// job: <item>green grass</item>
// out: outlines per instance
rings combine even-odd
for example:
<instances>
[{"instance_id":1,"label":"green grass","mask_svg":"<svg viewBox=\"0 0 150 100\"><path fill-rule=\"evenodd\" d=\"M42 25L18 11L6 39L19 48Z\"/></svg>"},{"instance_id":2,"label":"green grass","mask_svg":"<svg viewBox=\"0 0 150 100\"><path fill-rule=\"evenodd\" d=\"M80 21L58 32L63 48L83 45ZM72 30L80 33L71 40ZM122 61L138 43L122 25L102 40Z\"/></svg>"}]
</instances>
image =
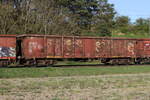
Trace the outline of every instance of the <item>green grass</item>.
<instances>
[{"instance_id":1,"label":"green grass","mask_svg":"<svg viewBox=\"0 0 150 100\"><path fill-rule=\"evenodd\" d=\"M76 67L72 68L50 68L52 67L46 68L4 68L0 69L0 78L25 78L30 77L28 78L32 77L36 78L37 77L49 77L66 76L80 76L95 75L99 75L122 74L129 74L146 73L150 73L150 66L144 66L140 65L142 66L131 66L109 67L86 67L78 68L80 67L74 68Z\"/></svg>"}]
</instances>

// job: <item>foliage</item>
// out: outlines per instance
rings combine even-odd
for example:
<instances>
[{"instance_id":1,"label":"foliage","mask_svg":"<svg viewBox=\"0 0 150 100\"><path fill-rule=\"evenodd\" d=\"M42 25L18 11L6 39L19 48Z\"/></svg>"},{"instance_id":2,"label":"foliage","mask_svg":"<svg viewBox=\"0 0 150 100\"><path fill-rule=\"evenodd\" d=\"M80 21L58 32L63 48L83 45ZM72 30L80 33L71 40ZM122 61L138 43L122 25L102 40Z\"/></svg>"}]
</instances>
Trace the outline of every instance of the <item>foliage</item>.
<instances>
[{"instance_id":1,"label":"foliage","mask_svg":"<svg viewBox=\"0 0 150 100\"><path fill-rule=\"evenodd\" d=\"M15 21L16 14L14 13L15 11L12 6L6 5L0 5L0 32L1 34L12 33L14 29L16 24Z\"/></svg>"},{"instance_id":2,"label":"foliage","mask_svg":"<svg viewBox=\"0 0 150 100\"><path fill-rule=\"evenodd\" d=\"M111 36L111 32L112 24L115 13L116 13L114 9L114 5L107 2L109 1L106 0L57 0L57 4L62 7L69 9L69 13L76 15L75 18L78 25L81 29L82 35L87 35L87 33L91 36Z\"/></svg>"},{"instance_id":3,"label":"foliage","mask_svg":"<svg viewBox=\"0 0 150 100\"><path fill-rule=\"evenodd\" d=\"M1 28L1 29L5 30L1 32L1 34L3 33L7 34L11 32L11 33L18 34L30 33L43 34L49 34L70 35L82 35L79 33L85 34L82 32L86 32L95 33L100 36L103 35L104 37L105 33L109 34L110 36L111 32L109 28L111 25L111 23L115 13L113 6L113 5L108 3L107 0L24 0L24 2L15 2L15 8L13 8L12 4L6 3L8 4L1 4L0 6L2 7L4 6L8 9L0 9L0 12L7 12L5 15L5 13L0 16L4 16L10 15L9 19L7 21L5 16L2 20L4 24L5 22L7 26L9 29L12 25L14 27L10 29L9 30L2 27ZM12 20L12 22L8 24L9 20ZM104 34L100 34L100 33L104 33ZM4 26L3 24L0 25Z\"/></svg>"},{"instance_id":4,"label":"foliage","mask_svg":"<svg viewBox=\"0 0 150 100\"><path fill-rule=\"evenodd\" d=\"M119 16L115 18L114 23L115 23L113 31L116 32L117 29L117 33L122 33L126 35L128 35L129 38L131 36L132 37L134 36L135 37L139 36L139 38L146 37L150 34L148 34L149 32L149 19L146 19L140 18L135 21L135 23L133 23L131 22L129 17L127 16ZM134 35L132 36L130 35Z\"/></svg>"},{"instance_id":5,"label":"foliage","mask_svg":"<svg viewBox=\"0 0 150 100\"><path fill-rule=\"evenodd\" d=\"M117 27L125 27L129 25L130 23L130 18L127 16L117 16L115 19L116 28Z\"/></svg>"},{"instance_id":6,"label":"foliage","mask_svg":"<svg viewBox=\"0 0 150 100\"><path fill-rule=\"evenodd\" d=\"M122 37L125 36L131 37L134 36L141 36L147 34L148 36L149 30L149 19L145 19L141 18L137 19L135 23L131 22L130 18L127 16L116 16L116 13L113 4L108 3L108 0L22 0L6 1L4 0L0 5L0 34L43 34L64 35L74 35L95 36L117 36L117 33L120 38L120 33L125 35L121 35Z\"/></svg>"},{"instance_id":7,"label":"foliage","mask_svg":"<svg viewBox=\"0 0 150 100\"><path fill-rule=\"evenodd\" d=\"M18 34L53 34L66 35L70 35L79 33L78 31L80 30L75 22L75 21L72 17L72 20L68 21L65 19L69 16L74 16L65 12L68 10L63 8L62 9L54 7L55 3L53 0L49 1L49 0L40 1L38 0L34 0L31 2L28 3L30 4L25 4L20 7L20 9L14 8L13 7L11 4L5 4L7 5L1 4L0 7L4 9L0 9L1 15L0 13L0 18L1 22L0 23L1 27L0 28L1 32L0 33L3 34L11 34L9 33ZM65 13L62 13L63 12Z\"/></svg>"},{"instance_id":8,"label":"foliage","mask_svg":"<svg viewBox=\"0 0 150 100\"><path fill-rule=\"evenodd\" d=\"M137 32L144 33L149 33L149 19L146 19L140 18L136 20L135 27Z\"/></svg>"}]
</instances>

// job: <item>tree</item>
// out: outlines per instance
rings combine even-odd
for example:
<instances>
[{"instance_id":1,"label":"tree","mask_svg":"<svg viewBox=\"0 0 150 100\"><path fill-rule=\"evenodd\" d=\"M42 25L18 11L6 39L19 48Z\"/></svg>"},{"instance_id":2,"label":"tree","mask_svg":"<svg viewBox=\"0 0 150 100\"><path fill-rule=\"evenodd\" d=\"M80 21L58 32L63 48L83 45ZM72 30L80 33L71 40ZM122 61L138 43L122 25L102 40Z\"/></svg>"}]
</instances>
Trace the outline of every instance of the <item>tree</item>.
<instances>
[{"instance_id":1,"label":"tree","mask_svg":"<svg viewBox=\"0 0 150 100\"><path fill-rule=\"evenodd\" d=\"M148 33L149 31L149 19L140 18L136 20L135 25L136 32L141 33Z\"/></svg>"},{"instance_id":2,"label":"tree","mask_svg":"<svg viewBox=\"0 0 150 100\"><path fill-rule=\"evenodd\" d=\"M15 10L13 9L12 5L8 4L9 5L4 5L0 4L0 32L1 34L5 34L9 33L9 34L14 32L14 30L16 26L15 18L16 16Z\"/></svg>"},{"instance_id":3,"label":"tree","mask_svg":"<svg viewBox=\"0 0 150 100\"><path fill-rule=\"evenodd\" d=\"M135 24L138 26L148 25L149 24L149 20L148 19L140 18L136 20Z\"/></svg>"},{"instance_id":4,"label":"tree","mask_svg":"<svg viewBox=\"0 0 150 100\"><path fill-rule=\"evenodd\" d=\"M96 15L95 11L96 12L98 8L98 1L96 0L59 0L58 3L58 5L68 8L72 14L77 15L76 18L78 22L77 22L80 27L84 28L88 28L91 23L92 17L94 16L94 12Z\"/></svg>"},{"instance_id":5,"label":"tree","mask_svg":"<svg viewBox=\"0 0 150 100\"><path fill-rule=\"evenodd\" d=\"M80 33L80 29L75 22L75 20L71 17L72 15L65 12L68 12L67 9L55 7L55 1L53 0L46 0L42 1L38 0L27 0L31 2L25 3L27 2L22 2L22 4L16 8L9 4L5 5L0 5L1 9L0 10L0 29L2 34L6 33L23 34L28 34L26 33L35 34L50 34L69 35L77 35ZM67 17L69 16L70 18Z\"/></svg>"},{"instance_id":6,"label":"tree","mask_svg":"<svg viewBox=\"0 0 150 100\"><path fill-rule=\"evenodd\" d=\"M117 16L116 18L115 16L114 23L114 29L115 31L121 33L119 32L124 33L129 33L134 30L133 26L130 21L130 18L127 16Z\"/></svg>"},{"instance_id":7,"label":"tree","mask_svg":"<svg viewBox=\"0 0 150 100\"><path fill-rule=\"evenodd\" d=\"M107 0L60 0L59 2L58 0L58 4L69 9L72 14L77 15L76 17L78 25L83 29L90 31L96 32L96 33L101 34L100 32L105 33L106 31L106 30L110 32L109 34L111 34L110 29L112 26L112 21L116 12L115 13L114 6L113 4L109 4ZM101 31L103 30L105 29L105 31ZM94 31L93 30L94 28Z\"/></svg>"},{"instance_id":8,"label":"tree","mask_svg":"<svg viewBox=\"0 0 150 100\"><path fill-rule=\"evenodd\" d=\"M113 4L109 4L107 0L99 0L98 4L98 8L97 12L94 16L93 18L94 22L94 24L93 24L95 28L94 30L96 30L96 31L99 35L100 36L111 36L111 31L113 27L113 20L116 13L114 9L114 5Z\"/></svg>"},{"instance_id":9,"label":"tree","mask_svg":"<svg viewBox=\"0 0 150 100\"><path fill-rule=\"evenodd\" d=\"M116 27L127 27L130 23L130 18L127 16L119 16L115 18L115 21Z\"/></svg>"},{"instance_id":10,"label":"tree","mask_svg":"<svg viewBox=\"0 0 150 100\"><path fill-rule=\"evenodd\" d=\"M102 36L107 35L105 36L110 36L111 32L112 22L113 19L115 14L114 7L111 3L110 5L107 0L13 0L15 6L12 6L12 12L14 13L9 15L11 16L10 20L13 20L15 24L14 23L13 28L15 30L10 32L22 34L23 33L41 33L48 34L46 33L53 34L61 34L76 35L80 35L81 32L84 32L97 33L97 35ZM1 20L5 21L5 18ZM0 9L0 10L4 10L2 9Z\"/></svg>"}]
</instances>

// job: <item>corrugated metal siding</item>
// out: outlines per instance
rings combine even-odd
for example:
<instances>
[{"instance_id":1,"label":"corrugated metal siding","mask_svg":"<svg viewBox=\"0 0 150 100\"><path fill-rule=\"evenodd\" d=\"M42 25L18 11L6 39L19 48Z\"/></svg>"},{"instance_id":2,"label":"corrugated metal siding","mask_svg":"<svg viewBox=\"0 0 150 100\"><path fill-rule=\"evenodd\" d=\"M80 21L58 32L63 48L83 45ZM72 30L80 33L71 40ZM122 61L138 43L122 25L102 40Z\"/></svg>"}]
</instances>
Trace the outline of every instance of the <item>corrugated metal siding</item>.
<instances>
[{"instance_id":1,"label":"corrugated metal siding","mask_svg":"<svg viewBox=\"0 0 150 100\"><path fill-rule=\"evenodd\" d=\"M111 48L111 56L114 57L136 57L136 41L135 40L121 39L114 39L112 40L111 41L111 45L112 43Z\"/></svg>"},{"instance_id":2,"label":"corrugated metal siding","mask_svg":"<svg viewBox=\"0 0 150 100\"><path fill-rule=\"evenodd\" d=\"M140 57L150 57L150 39L140 39L137 43L137 56Z\"/></svg>"},{"instance_id":3,"label":"corrugated metal siding","mask_svg":"<svg viewBox=\"0 0 150 100\"><path fill-rule=\"evenodd\" d=\"M22 36L23 42L23 48L24 56L28 58L100 58L125 57L136 57L136 40L134 39L128 39L122 38L124 39L116 38L103 38L77 37L72 37L54 36L42 36L36 35L38 36L32 35L28 36Z\"/></svg>"}]
</instances>

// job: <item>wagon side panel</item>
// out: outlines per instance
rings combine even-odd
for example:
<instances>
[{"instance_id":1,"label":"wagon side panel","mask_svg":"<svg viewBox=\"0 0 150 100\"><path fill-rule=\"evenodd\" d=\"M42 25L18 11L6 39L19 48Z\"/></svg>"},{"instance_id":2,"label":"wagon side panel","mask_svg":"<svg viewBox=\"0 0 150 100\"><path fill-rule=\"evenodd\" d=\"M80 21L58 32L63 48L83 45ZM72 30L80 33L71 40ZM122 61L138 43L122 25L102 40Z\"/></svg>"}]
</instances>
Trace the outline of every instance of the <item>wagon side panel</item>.
<instances>
[{"instance_id":1,"label":"wagon side panel","mask_svg":"<svg viewBox=\"0 0 150 100\"><path fill-rule=\"evenodd\" d=\"M135 58L137 54L137 50L136 47L137 49L137 44L136 40L127 40L126 45L126 53L127 57L130 57Z\"/></svg>"},{"instance_id":2,"label":"wagon side panel","mask_svg":"<svg viewBox=\"0 0 150 100\"><path fill-rule=\"evenodd\" d=\"M74 47L75 53L74 51L75 55L74 53L75 56L73 57L78 58L84 58L84 39L80 38L76 38L75 41Z\"/></svg>"},{"instance_id":3,"label":"wagon side panel","mask_svg":"<svg viewBox=\"0 0 150 100\"><path fill-rule=\"evenodd\" d=\"M47 39L46 44L47 42L45 50L46 49L47 49L46 52L47 59L48 58L62 58L62 38L58 37L60 38L56 37L47 37Z\"/></svg>"},{"instance_id":4,"label":"wagon side panel","mask_svg":"<svg viewBox=\"0 0 150 100\"><path fill-rule=\"evenodd\" d=\"M84 57L87 58L94 58L95 54L95 39L85 38L84 41Z\"/></svg>"},{"instance_id":5,"label":"wagon side panel","mask_svg":"<svg viewBox=\"0 0 150 100\"><path fill-rule=\"evenodd\" d=\"M138 49L137 55L139 56L137 57L144 57L142 58L146 57L150 57L150 40L146 39L146 40L143 39L142 41L142 39L138 41L137 45L138 45L137 49Z\"/></svg>"},{"instance_id":6,"label":"wagon side panel","mask_svg":"<svg viewBox=\"0 0 150 100\"><path fill-rule=\"evenodd\" d=\"M24 57L29 59L32 58L45 58L44 45L44 38L42 37L25 37L22 42L22 49L23 55Z\"/></svg>"},{"instance_id":7,"label":"wagon side panel","mask_svg":"<svg viewBox=\"0 0 150 100\"><path fill-rule=\"evenodd\" d=\"M111 43L110 39L101 38L99 39L95 39L95 57L98 58L108 58L111 56L110 52L111 54L110 50L111 51L110 47L110 43Z\"/></svg>"},{"instance_id":8,"label":"wagon side panel","mask_svg":"<svg viewBox=\"0 0 150 100\"><path fill-rule=\"evenodd\" d=\"M122 58L131 57L135 57L136 55L136 41L135 40L123 39L112 39L111 52L112 57L116 58L120 58L118 57Z\"/></svg>"},{"instance_id":9,"label":"wagon side panel","mask_svg":"<svg viewBox=\"0 0 150 100\"><path fill-rule=\"evenodd\" d=\"M63 48L62 46L63 50L63 57L66 58L74 58L75 57L75 53L73 52L75 52L74 41L75 41L74 37L64 37L63 40Z\"/></svg>"}]
</instances>

